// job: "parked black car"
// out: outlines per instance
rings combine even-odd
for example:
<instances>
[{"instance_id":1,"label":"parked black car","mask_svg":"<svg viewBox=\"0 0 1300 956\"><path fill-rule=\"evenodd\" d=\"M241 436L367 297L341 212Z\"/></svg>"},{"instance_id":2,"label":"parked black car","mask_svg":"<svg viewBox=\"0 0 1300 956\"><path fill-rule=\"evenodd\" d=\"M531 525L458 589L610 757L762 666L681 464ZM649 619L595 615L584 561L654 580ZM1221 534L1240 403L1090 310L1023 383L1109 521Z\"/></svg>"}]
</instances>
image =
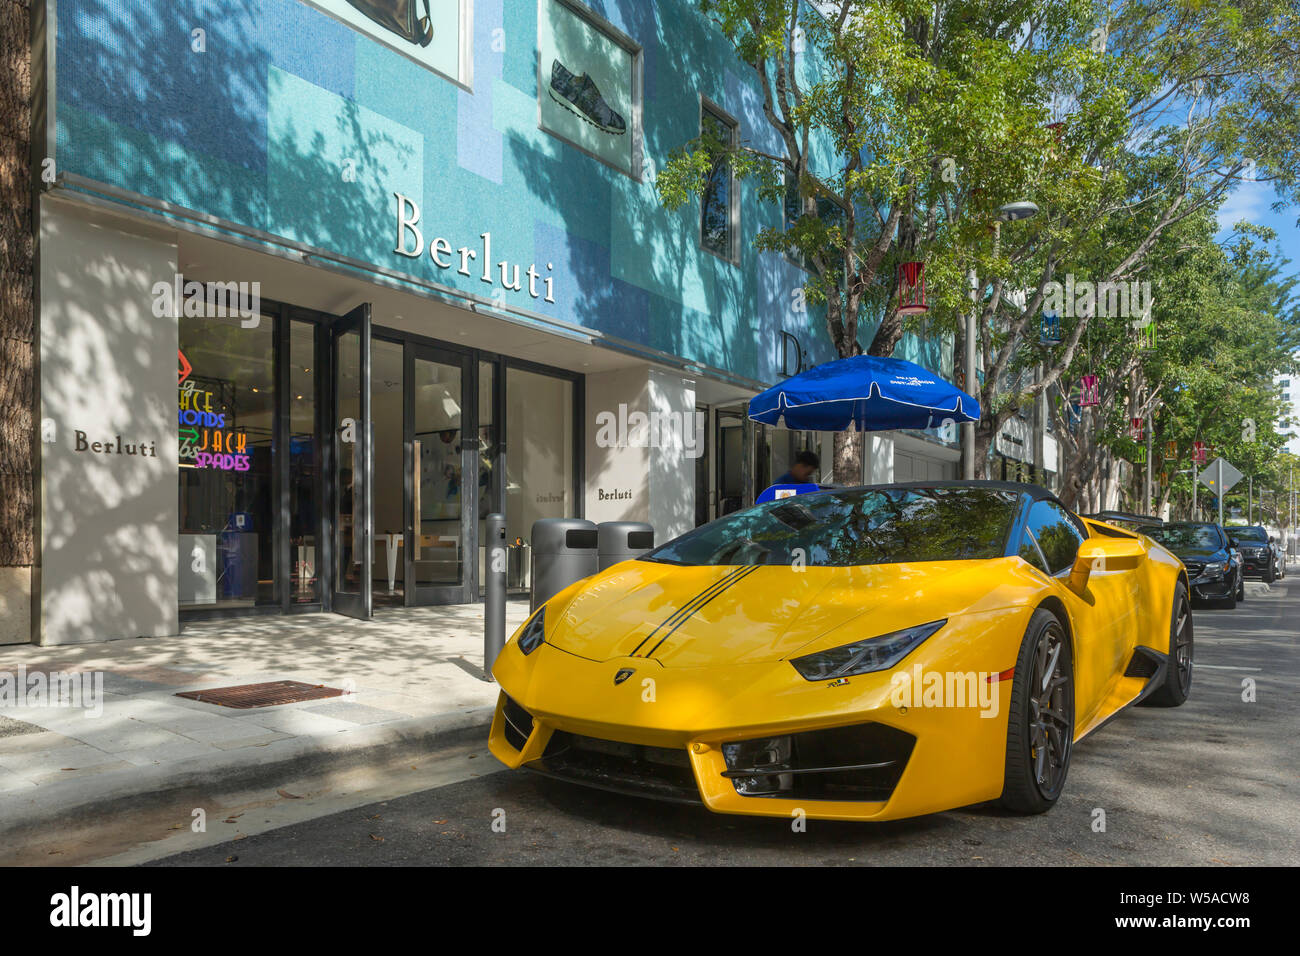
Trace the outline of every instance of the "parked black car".
<instances>
[{"instance_id":1,"label":"parked black car","mask_svg":"<svg viewBox=\"0 0 1300 956\"><path fill-rule=\"evenodd\" d=\"M1235 608L1238 601L1245 599L1244 578L1242 558L1235 541L1223 527L1213 523L1179 522L1140 528L1141 532L1156 541L1179 557L1187 569L1193 599L1215 603L1222 607Z\"/></svg>"},{"instance_id":2,"label":"parked black car","mask_svg":"<svg viewBox=\"0 0 1300 956\"><path fill-rule=\"evenodd\" d=\"M1244 526L1227 529L1236 540L1242 555L1245 575L1260 576L1265 583L1271 583L1279 576L1280 560L1279 551L1274 540L1262 526Z\"/></svg>"}]
</instances>

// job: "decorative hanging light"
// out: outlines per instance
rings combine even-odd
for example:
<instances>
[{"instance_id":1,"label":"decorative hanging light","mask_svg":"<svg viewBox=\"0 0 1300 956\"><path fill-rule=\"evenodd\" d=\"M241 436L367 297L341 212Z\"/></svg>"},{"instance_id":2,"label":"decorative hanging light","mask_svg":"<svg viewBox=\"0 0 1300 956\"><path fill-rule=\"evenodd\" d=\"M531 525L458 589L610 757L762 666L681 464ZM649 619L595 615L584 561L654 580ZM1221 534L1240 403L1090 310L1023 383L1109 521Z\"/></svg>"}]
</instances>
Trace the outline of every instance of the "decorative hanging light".
<instances>
[{"instance_id":1,"label":"decorative hanging light","mask_svg":"<svg viewBox=\"0 0 1300 956\"><path fill-rule=\"evenodd\" d=\"M1198 440L1193 443L1193 459L1196 464L1201 465L1206 463L1208 455L1208 447L1205 442Z\"/></svg>"},{"instance_id":2,"label":"decorative hanging light","mask_svg":"<svg viewBox=\"0 0 1300 956\"><path fill-rule=\"evenodd\" d=\"M1141 442L1144 438L1144 423L1142 417L1132 417L1130 420L1130 427L1129 432L1130 436L1134 441Z\"/></svg>"},{"instance_id":3,"label":"decorative hanging light","mask_svg":"<svg viewBox=\"0 0 1300 956\"><path fill-rule=\"evenodd\" d=\"M1063 122L1055 122L1046 125L1046 129L1052 133L1055 141L1054 146L1049 147L1049 156L1053 159L1059 159L1063 151L1065 129L1067 125Z\"/></svg>"},{"instance_id":4,"label":"decorative hanging light","mask_svg":"<svg viewBox=\"0 0 1300 956\"><path fill-rule=\"evenodd\" d=\"M1079 404L1080 408L1089 407L1095 407L1100 405L1100 399L1099 380L1098 376L1091 374L1086 374L1081 377L1080 382L1081 387Z\"/></svg>"},{"instance_id":5,"label":"decorative hanging light","mask_svg":"<svg viewBox=\"0 0 1300 956\"><path fill-rule=\"evenodd\" d=\"M1154 352L1157 347L1156 323L1154 318L1148 318L1143 325L1135 326L1135 334L1137 347L1142 352L1147 353Z\"/></svg>"},{"instance_id":6,"label":"decorative hanging light","mask_svg":"<svg viewBox=\"0 0 1300 956\"><path fill-rule=\"evenodd\" d=\"M1040 344L1048 346L1060 345L1062 341L1059 313L1045 311L1040 318Z\"/></svg>"},{"instance_id":7,"label":"decorative hanging light","mask_svg":"<svg viewBox=\"0 0 1300 956\"><path fill-rule=\"evenodd\" d=\"M929 311L925 293L924 262L909 261L900 263L898 267L898 286L899 296L898 313L904 315L923 314Z\"/></svg>"},{"instance_id":8,"label":"decorative hanging light","mask_svg":"<svg viewBox=\"0 0 1300 956\"><path fill-rule=\"evenodd\" d=\"M1165 443L1164 459L1167 461L1176 460L1178 456L1177 443L1175 440L1170 440Z\"/></svg>"}]
</instances>

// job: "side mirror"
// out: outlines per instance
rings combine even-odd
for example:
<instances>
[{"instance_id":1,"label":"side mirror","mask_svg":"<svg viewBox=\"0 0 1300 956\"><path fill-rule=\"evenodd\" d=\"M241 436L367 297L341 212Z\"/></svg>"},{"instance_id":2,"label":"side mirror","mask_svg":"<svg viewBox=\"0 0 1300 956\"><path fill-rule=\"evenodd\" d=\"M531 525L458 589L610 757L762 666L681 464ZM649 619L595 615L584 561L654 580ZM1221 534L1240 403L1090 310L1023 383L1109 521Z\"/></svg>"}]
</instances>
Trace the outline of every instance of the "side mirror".
<instances>
[{"instance_id":1,"label":"side mirror","mask_svg":"<svg viewBox=\"0 0 1300 956\"><path fill-rule=\"evenodd\" d=\"M1069 587L1078 594L1082 595L1086 589L1091 573L1130 566L1145 554L1145 549L1139 540L1128 538L1096 537L1087 539L1080 546L1069 577Z\"/></svg>"},{"instance_id":2,"label":"side mirror","mask_svg":"<svg viewBox=\"0 0 1300 956\"><path fill-rule=\"evenodd\" d=\"M1234 548L1238 548L1239 546L1237 539L1230 537L1229 542L1230 547Z\"/></svg>"}]
</instances>

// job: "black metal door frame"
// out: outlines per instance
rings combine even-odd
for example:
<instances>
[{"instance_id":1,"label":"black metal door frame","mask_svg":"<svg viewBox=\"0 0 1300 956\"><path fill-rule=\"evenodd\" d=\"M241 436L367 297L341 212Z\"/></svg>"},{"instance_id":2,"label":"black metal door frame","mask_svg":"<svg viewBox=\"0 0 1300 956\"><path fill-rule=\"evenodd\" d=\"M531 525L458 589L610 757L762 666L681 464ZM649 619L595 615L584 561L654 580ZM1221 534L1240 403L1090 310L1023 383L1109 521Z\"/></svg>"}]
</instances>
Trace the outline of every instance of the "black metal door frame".
<instances>
[{"instance_id":1,"label":"black metal door frame","mask_svg":"<svg viewBox=\"0 0 1300 956\"><path fill-rule=\"evenodd\" d=\"M329 609L340 614L362 620L369 620L373 613L373 438L371 400L371 305L364 303L343 316L336 318L328 324L329 352L328 438L322 444L328 451L328 483L330 490L326 522L328 537L322 557L327 557ZM338 479L340 463L344 452L340 428L338 372L338 345L341 337L353 333L358 333L360 350L359 421L355 422L353 461L361 463L353 471L352 517L356 539L355 523L360 522L360 555L361 573L358 593L340 591L335 556L335 536L337 532L334 520L342 494ZM359 502L356 493L358 484L361 492Z\"/></svg>"}]
</instances>

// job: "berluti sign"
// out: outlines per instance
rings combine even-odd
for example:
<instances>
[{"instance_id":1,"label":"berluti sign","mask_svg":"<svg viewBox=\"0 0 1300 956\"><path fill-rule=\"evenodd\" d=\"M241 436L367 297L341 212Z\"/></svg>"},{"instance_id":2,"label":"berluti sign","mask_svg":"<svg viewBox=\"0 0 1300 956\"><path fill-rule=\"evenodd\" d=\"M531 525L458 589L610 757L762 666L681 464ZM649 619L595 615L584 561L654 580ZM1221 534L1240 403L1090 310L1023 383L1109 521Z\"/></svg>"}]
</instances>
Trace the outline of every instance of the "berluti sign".
<instances>
[{"instance_id":1,"label":"berluti sign","mask_svg":"<svg viewBox=\"0 0 1300 956\"><path fill-rule=\"evenodd\" d=\"M157 457L157 442L138 440L134 441L124 440L121 433L111 436L104 436L102 440L92 440L85 431L75 429L73 450L78 453L85 453L127 456Z\"/></svg>"},{"instance_id":2,"label":"berluti sign","mask_svg":"<svg viewBox=\"0 0 1300 956\"><path fill-rule=\"evenodd\" d=\"M526 291L531 298L554 304L553 263L546 263L544 271L539 270L536 263L530 263L525 270L517 263L495 258L491 232L482 232L474 244L455 246L446 237L434 236L426 243L424 233L420 225L421 211L415 200L396 192L396 241L394 254L411 259L421 259L425 254L440 271L451 270L464 277L477 276L484 283L492 287L495 299L506 291Z\"/></svg>"}]
</instances>

